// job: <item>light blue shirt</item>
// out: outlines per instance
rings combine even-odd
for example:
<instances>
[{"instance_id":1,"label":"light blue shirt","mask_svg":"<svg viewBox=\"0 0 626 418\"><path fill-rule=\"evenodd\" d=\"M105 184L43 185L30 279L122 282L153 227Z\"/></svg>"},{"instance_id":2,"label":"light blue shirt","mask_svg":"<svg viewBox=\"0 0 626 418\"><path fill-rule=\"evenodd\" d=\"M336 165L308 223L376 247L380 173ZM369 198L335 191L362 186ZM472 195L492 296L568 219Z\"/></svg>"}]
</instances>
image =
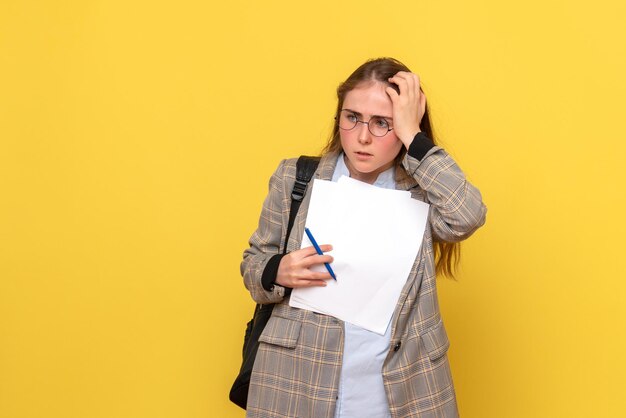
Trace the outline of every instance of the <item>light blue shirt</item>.
<instances>
[{"instance_id":1,"label":"light blue shirt","mask_svg":"<svg viewBox=\"0 0 626 418\"><path fill-rule=\"evenodd\" d=\"M382 377L382 366L390 347L391 327L387 326L386 334L382 336L351 324L344 321L344 351L339 386L339 390L335 413L335 418L385 418L390 417L389 408ZM382 188L395 189L395 166L381 173L380 173L374 185ZM344 153L339 156L331 181L335 182L343 175L350 177L349 171L344 161Z\"/></svg>"}]
</instances>

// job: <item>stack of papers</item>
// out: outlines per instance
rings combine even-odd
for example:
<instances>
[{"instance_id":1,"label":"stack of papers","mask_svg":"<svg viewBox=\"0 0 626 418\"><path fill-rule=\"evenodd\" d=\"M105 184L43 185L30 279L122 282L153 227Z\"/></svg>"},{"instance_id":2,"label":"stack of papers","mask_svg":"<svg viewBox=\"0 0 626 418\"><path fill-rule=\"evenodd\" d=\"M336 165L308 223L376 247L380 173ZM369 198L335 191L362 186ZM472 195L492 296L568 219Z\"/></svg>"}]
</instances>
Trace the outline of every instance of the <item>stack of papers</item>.
<instances>
[{"instance_id":1,"label":"stack of papers","mask_svg":"<svg viewBox=\"0 0 626 418\"><path fill-rule=\"evenodd\" d=\"M422 243L430 205L411 198L410 192L380 188L343 176L336 183L322 180L314 180L306 224L319 245L332 244L334 261L331 265L338 280L329 280L326 287L294 288L289 302L291 306L330 315L381 335L385 334L399 297ZM312 245L305 233L302 240L302 248ZM312 268L317 271L326 271L323 264Z\"/></svg>"}]
</instances>

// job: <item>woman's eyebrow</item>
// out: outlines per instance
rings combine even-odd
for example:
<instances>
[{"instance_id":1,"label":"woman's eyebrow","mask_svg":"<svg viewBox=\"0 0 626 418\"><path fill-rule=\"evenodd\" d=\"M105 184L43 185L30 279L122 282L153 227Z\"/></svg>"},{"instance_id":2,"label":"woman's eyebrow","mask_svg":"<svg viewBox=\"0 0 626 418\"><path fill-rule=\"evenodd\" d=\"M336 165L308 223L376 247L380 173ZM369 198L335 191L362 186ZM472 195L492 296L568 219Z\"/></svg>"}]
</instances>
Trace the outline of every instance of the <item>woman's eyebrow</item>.
<instances>
[{"instance_id":1,"label":"woman's eyebrow","mask_svg":"<svg viewBox=\"0 0 626 418\"><path fill-rule=\"evenodd\" d=\"M363 114L354 110L347 108L342 109L353 113L358 116L363 116ZM393 118L389 116L375 115L370 116L373 117L378 117L383 118L387 120L393 120Z\"/></svg>"}]
</instances>

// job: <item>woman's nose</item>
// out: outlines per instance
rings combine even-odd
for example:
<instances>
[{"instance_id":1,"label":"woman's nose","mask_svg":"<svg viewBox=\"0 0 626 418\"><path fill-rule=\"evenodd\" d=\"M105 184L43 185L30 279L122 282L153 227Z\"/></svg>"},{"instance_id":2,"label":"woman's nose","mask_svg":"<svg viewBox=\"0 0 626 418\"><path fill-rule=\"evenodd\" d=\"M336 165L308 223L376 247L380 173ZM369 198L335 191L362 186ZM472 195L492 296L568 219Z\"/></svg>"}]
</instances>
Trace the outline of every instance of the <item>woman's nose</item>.
<instances>
[{"instance_id":1,"label":"woman's nose","mask_svg":"<svg viewBox=\"0 0 626 418\"><path fill-rule=\"evenodd\" d=\"M358 136L359 142L363 143L367 143L371 142L371 134L369 131L369 127L367 123L365 123L361 122L359 127L357 128L359 129Z\"/></svg>"}]
</instances>

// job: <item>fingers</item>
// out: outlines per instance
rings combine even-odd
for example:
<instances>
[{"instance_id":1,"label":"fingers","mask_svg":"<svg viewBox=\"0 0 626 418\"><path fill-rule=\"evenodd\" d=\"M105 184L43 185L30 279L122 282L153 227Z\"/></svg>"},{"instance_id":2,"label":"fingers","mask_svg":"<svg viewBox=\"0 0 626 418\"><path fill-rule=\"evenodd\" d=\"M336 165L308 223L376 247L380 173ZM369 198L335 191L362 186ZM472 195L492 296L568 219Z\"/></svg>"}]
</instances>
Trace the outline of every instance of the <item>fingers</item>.
<instances>
[{"instance_id":1,"label":"fingers","mask_svg":"<svg viewBox=\"0 0 626 418\"><path fill-rule=\"evenodd\" d=\"M327 281L325 280L302 279L301 279L300 279L290 287L295 288L312 287L314 286L319 287L323 287L327 286Z\"/></svg>"},{"instance_id":2,"label":"fingers","mask_svg":"<svg viewBox=\"0 0 626 418\"><path fill-rule=\"evenodd\" d=\"M314 246L309 246L311 247L306 247L296 251L293 253L298 253L303 257L307 257L318 254ZM320 245L320 248L324 253L332 251L332 245L324 244L326 245Z\"/></svg>"},{"instance_id":3,"label":"fingers","mask_svg":"<svg viewBox=\"0 0 626 418\"><path fill-rule=\"evenodd\" d=\"M309 257L307 257L301 260L300 264L302 267L309 268L315 265L327 263L332 263L334 260L332 256L328 255L323 255L321 256L317 254Z\"/></svg>"},{"instance_id":4,"label":"fingers","mask_svg":"<svg viewBox=\"0 0 626 418\"><path fill-rule=\"evenodd\" d=\"M325 245L321 245L320 248L324 253L331 251L332 251L333 248L332 245L328 244L323 244Z\"/></svg>"},{"instance_id":5,"label":"fingers","mask_svg":"<svg viewBox=\"0 0 626 418\"><path fill-rule=\"evenodd\" d=\"M332 279L331 275L329 273L315 272L308 270L306 270L301 273L299 277L291 279L288 286L294 288L316 286L326 286L328 281Z\"/></svg>"},{"instance_id":6,"label":"fingers","mask_svg":"<svg viewBox=\"0 0 626 418\"><path fill-rule=\"evenodd\" d=\"M404 97L408 97L410 93L410 88L408 82L406 78L399 75L399 73L388 79L391 83L393 83L397 85L400 91L400 96Z\"/></svg>"},{"instance_id":7,"label":"fingers","mask_svg":"<svg viewBox=\"0 0 626 418\"><path fill-rule=\"evenodd\" d=\"M309 271L310 274L300 279L302 279L311 282L321 282L325 284L327 283L325 282L332 279L331 275L327 272L317 272Z\"/></svg>"},{"instance_id":8,"label":"fingers","mask_svg":"<svg viewBox=\"0 0 626 418\"><path fill-rule=\"evenodd\" d=\"M311 270L311 267L333 262L334 258L327 254L319 255L313 246L300 249L287 254L281 259L277 273L276 282L281 285L294 288L299 287L322 286L326 286L326 281L333 278L327 271L321 272ZM319 247L324 252L332 251L333 246L326 244Z\"/></svg>"},{"instance_id":9,"label":"fingers","mask_svg":"<svg viewBox=\"0 0 626 418\"><path fill-rule=\"evenodd\" d=\"M385 90L386 92L389 96L391 100L393 105L395 105L397 102L399 96L397 92L391 87L386 87Z\"/></svg>"},{"instance_id":10,"label":"fingers","mask_svg":"<svg viewBox=\"0 0 626 418\"><path fill-rule=\"evenodd\" d=\"M307 247L297 250L288 254L284 257L286 263L307 268L313 265L333 262L334 258L329 254L318 255L314 247ZM328 252L332 250L332 245L323 245L319 248L324 252Z\"/></svg>"},{"instance_id":11,"label":"fingers","mask_svg":"<svg viewBox=\"0 0 626 418\"><path fill-rule=\"evenodd\" d=\"M305 277L301 278L303 285L314 286L326 286L328 281L332 279L331 275L327 272L319 272L309 271L309 274Z\"/></svg>"},{"instance_id":12,"label":"fingers","mask_svg":"<svg viewBox=\"0 0 626 418\"><path fill-rule=\"evenodd\" d=\"M413 73L406 72L400 71L387 80L399 86L400 91L400 95L409 95L409 98L418 96L421 90L420 85L420 81L419 76Z\"/></svg>"}]
</instances>

